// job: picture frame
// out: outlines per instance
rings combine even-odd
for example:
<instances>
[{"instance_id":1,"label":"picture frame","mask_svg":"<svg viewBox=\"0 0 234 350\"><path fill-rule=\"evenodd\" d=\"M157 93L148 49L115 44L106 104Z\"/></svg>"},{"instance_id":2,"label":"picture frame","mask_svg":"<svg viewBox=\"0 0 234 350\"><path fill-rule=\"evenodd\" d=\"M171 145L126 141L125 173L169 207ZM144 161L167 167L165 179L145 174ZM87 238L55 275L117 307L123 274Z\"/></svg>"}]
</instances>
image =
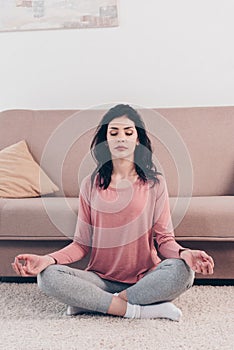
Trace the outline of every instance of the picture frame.
<instances>
[{"instance_id":1,"label":"picture frame","mask_svg":"<svg viewBox=\"0 0 234 350\"><path fill-rule=\"evenodd\" d=\"M95 28L115 27L118 26L118 21L117 0L0 0L0 31L19 31L32 30L55 29L72 29Z\"/></svg>"}]
</instances>

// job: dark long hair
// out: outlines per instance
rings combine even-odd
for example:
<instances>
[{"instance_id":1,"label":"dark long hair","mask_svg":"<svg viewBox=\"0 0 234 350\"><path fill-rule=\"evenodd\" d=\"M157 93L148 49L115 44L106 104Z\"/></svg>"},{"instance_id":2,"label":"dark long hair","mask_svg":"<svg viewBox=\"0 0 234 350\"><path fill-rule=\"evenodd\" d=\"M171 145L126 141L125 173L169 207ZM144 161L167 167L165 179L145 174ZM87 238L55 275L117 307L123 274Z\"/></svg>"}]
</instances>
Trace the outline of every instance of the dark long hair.
<instances>
[{"instance_id":1,"label":"dark long hair","mask_svg":"<svg viewBox=\"0 0 234 350\"><path fill-rule=\"evenodd\" d=\"M151 141L147 135L144 122L138 112L130 106L126 104L118 104L110 109L103 117L97 128L90 147L91 153L97 165L97 166L91 176L92 185L96 175L98 174L97 180L100 188L106 189L109 185L111 181L111 177L113 170L113 165L111 155L111 153L107 144L107 134L108 124L114 119L119 117L126 116L135 123L138 136L139 144L135 149L134 154L134 161L135 169L140 179L144 183L151 181L154 187L156 182L160 182L156 175L161 173L159 173L152 159L152 152Z\"/></svg>"}]
</instances>

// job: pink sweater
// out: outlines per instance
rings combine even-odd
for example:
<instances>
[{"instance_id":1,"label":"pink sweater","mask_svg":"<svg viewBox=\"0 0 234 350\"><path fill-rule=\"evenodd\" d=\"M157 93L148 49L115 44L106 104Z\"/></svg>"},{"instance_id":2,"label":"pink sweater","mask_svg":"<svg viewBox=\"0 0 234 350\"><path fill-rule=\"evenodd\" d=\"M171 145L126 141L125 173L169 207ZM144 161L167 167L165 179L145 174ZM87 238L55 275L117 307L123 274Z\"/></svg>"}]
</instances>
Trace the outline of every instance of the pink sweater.
<instances>
[{"instance_id":1,"label":"pink sweater","mask_svg":"<svg viewBox=\"0 0 234 350\"><path fill-rule=\"evenodd\" d=\"M159 176L160 183L151 188L151 184L143 184L139 179L127 188L114 188L109 186L105 191L96 186L96 181L91 189L91 179L90 175L83 180L81 185L79 201L79 211L76 230L73 242L64 248L49 255L56 259L58 264L65 264L77 261L81 259L91 250L90 259L86 270L95 272L101 277L110 280L128 283L135 283L143 277L145 273L156 268L161 261L154 245L154 238L156 239L158 252L165 258L179 258L179 251L182 247L175 241L173 228L171 220L167 188L163 177Z\"/></svg>"}]
</instances>

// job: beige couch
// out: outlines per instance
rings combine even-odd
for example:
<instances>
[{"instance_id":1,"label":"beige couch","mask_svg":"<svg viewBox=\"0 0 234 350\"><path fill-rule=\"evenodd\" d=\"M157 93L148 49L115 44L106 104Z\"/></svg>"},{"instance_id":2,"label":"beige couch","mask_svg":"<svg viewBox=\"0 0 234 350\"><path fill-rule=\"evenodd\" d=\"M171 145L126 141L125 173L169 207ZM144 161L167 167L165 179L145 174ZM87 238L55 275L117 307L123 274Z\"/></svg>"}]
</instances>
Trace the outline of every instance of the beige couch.
<instances>
[{"instance_id":1,"label":"beige couch","mask_svg":"<svg viewBox=\"0 0 234 350\"><path fill-rule=\"evenodd\" d=\"M170 197L171 209L176 238L183 246L203 249L213 256L216 264L214 274L208 278L227 279L234 279L234 139L234 107L205 107L203 108L178 108L147 110L140 111L146 123L154 148L155 162L166 178ZM78 206L79 185L82 178L90 172L94 165L89 153L89 144L98 122L105 111L101 110L76 111L68 110L34 111L30 110L8 110L0 113L0 149L25 139L34 158L60 190L54 194L35 198L0 198L0 276L15 276L10 264L16 255L23 252L43 254L59 249L70 242L75 229ZM88 256L84 260L74 265L82 268L86 265Z\"/></svg>"}]
</instances>

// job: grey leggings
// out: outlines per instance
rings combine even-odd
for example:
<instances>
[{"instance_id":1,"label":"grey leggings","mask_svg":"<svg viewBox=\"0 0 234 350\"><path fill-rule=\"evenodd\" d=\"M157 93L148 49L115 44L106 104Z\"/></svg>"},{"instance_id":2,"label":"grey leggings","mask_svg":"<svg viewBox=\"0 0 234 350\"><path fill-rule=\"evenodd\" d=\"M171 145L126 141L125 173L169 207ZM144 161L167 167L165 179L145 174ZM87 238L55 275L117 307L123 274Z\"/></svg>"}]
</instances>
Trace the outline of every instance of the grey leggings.
<instances>
[{"instance_id":1,"label":"grey leggings","mask_svg":"<svg viewBox=\"0 0 234 350\"><path fill-rule=\"evenodd\" d=\"M146 305L161 302L170 301L176 298L182 293L192 286L194 278L194 273L184 261L180 259L166 259L158 265L154 271L149 272L140 280L134 284L130 284L112 281L101 278L94 272L76 269L63 265L51 265L39 274L37 278L39 288L46 294L54 297L65 304L96 312L107 313L113 297L113 293L126 290L128 302L132 304Z\"/></svg>"}]
</instances>

